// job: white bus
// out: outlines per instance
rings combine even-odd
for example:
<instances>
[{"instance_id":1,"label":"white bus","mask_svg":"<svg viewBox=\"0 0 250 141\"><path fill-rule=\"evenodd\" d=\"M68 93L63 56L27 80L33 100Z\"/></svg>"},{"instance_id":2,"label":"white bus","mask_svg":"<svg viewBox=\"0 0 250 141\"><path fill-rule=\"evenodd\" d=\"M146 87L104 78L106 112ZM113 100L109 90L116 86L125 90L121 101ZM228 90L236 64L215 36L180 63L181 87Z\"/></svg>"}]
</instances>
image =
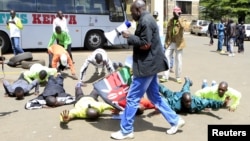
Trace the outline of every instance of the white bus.
<instances>
[{"instance_id":1,"label":"white bus","mask_svg":"<svg viewBox=\"0 0 250 141\"><path fill-rule=\"evenodd\" d=\"M52 23L56 15L57 11L61 10L66 18L68 22L69 33L72 39L72 48L80 47L84 47L90 50L103 47L104 45L111 46L104 36L104 32L108 32L114 29L123 23L126 19L125 7L126 5L124 0L0 0L0 45L3 54L11 50L11 44L8 30L6 27L6 22L10 16L10 10L15 10L18 17L21 18L24 27L21 33L21 47L24 49L38 49L47 48L50 39L53 32L53 28ZM126 45L127 40L120 36L116 36L114 45Z\"/></svg>"}]
</instances>

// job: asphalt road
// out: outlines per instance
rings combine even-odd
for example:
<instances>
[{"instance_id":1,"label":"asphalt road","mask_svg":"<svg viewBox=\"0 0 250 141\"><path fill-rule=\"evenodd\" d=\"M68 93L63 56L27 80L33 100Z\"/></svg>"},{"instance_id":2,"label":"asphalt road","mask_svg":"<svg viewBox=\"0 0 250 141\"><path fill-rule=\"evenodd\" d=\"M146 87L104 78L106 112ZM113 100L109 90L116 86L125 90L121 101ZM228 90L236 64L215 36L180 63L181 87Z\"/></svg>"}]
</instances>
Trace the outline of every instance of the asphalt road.
<instances>
[{"instance_id":1,"label":"asphalt road","mask_svg":"<svg viewBox=\"0 0 250 141\"><path fill-rule=\"evenodd\" d=\"M153 110L146 111L143 116L136 117L135 126L135 137L134 141L142 141L140 140L150 141L154 140L161 141L184 141L188 140L193 141L207 141L208 132L207 134L208 125L213 124L250 124L249 101L250 97L249 93L250 79L249 81L250 71L250 53L249 48L250 44L249 40L245 42L245 54L238 54L234 57L229 57L225 55L221 55L216 52L217 46L217 39L215 39L215 45L211 46L208 45L209 41L208 37L185 34L187 45L183 53L183 72L182 77L189 76L192 80L194 84L191 88L191 92L195 92L196 90L200 89L202 80L207 79L209 83L213 80L218 82L224 80L228 82L230 86L238 90L242 93L242 98L238 109L234 112L230 112L225 109L221 109L217 111L203 112L199 114L193 114L181 115L186 122L185 126L175 135L167 135L165 132L170 126L161 115L148 116ZM105 112L105 115L97 121L93 122L82 120L75 120L68 123L69 129L65 130L60 128L59 123L59 113L65 109L71 109L73 105L64 106L51 109L25 110L24 105L29 100L36 97L32 95L27 97L23 100L17 101L13 98L4 97L4 90L1 86L0 91L2 96L0 96L0 135L1 141L45 141L49 140L54 141L66 141L70 140L75 141L79 140L94 141L110 141L110 133L119 130L119 120L114 120L110 118L110 112ZM126 56L132 54L131 49L107 49L108 54L111 59L118 62L124 62ZM0 78L12 81L16 80L21 72L26 70L19 68L10 68L5 64L4 71L0 73ZM74 50L73 53L77 75L79 76L79 70L84 61L91 52L83 50ZM94 71L94 67L90 65L88 70L87 79L91 79L86 87L82 87L83 91L87 94L91 91L93 87L91 83L97 80L91 78ZM65 78L65 88L68 93L74 94L74 88L77 81L70 78ZM182 85L170 80L170 81L163 84L175 91L179 91ZM33 52L34 59L45 59L47 64L48 56L44 51ZM8 59L13 56L11 54L3 55ZM70 74L69 70L64 72ZM174 77L173 72L170 76ZM236 46L234 51L237 51Z\"/></svg>"}]
</instances>

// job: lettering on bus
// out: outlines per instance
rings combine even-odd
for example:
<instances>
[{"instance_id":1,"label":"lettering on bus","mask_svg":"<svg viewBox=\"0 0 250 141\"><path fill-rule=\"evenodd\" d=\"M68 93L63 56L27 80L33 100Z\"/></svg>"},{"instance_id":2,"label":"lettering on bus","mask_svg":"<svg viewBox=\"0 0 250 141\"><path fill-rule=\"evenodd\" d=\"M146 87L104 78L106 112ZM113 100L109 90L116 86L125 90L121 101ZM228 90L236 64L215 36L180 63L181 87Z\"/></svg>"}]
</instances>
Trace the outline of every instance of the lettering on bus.
<instances>
[{"instance_id":1,"label":"lettering on bus","mask_svg":"<svg viewBox=\"0 0 250 141\"><path fill-rule=\"evenodd\" d=\"M56 16L53 14L32 14L32 19L32 24L52 24L54 19L55 19ZM8 13L0 13L0 24L5 24L10 18L10 14ZM20 18L23 24L28 24L28 21L31 20L31 19L28 18L28 14L16 14L16 16ZM67 20L68 20L68 24L77 24L76 17L75 15L65 15L67 14L64 15Z\"/></svg>"},{"instance_id":2,"label":"lettering on bus","mask_svg":"<svg viewBox=\"0 0 250 141\"><path fill-rule=\"evenodd\" d=\"M10 18L10 14L8 13L0 13L0 24L3 24L7 22ZM20 18L23 24L27 24L28 22L27 14L16 14L16 16Z\"/></svg>"},{"instance_id":3,"label":"lettering on bus","mask_svg":"<svg viewBox=\"0 0 250 141\"><path fill-rule=\"evenodd\" d=\"M52 24L54 19L55 19L56 16L53 14L32 14L32 19L33 17L32 23L35 24ZM75 15L64 15L67 20L68 20L68 24L77 24L76 17Z\"/></svg>"}]
</instances>

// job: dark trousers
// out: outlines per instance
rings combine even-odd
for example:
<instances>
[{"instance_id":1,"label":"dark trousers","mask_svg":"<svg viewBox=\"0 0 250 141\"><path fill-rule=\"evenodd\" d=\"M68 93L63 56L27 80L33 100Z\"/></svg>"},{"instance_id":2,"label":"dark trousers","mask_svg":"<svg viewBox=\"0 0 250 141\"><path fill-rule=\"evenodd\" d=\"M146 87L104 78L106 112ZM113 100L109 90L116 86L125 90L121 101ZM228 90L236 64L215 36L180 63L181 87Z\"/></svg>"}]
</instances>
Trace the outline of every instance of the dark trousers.
<instances>
[{"instance_id":1,"label":"dark trousers","mask_svg":"<svg viewBox=\"0 0 250 141\"><path fill-rule=\"evenodd\" d=\"M81 99L81 98L85 96L81 88L82 87L75 87L75 94L76 102ZM93 91L89 94L91 95L87 95L93 98L97 101L99 100L97 99L99 95L98 94L95 90L91 90Z\"/></svg>"},{"instance_id":2,"label":"dark trousers","mask_svg":"<svg viewBox=\"0 0 250 141\"><path fill-rule=\"evenodd\" d=\"M243 52L244 52L244 39L240 38L238 38L238 53Z\"/></svg>"},{"instance_id":3,"label":"dark trousers","mask_svg":"<svg viewBox=\"0 0 250 141\"><path fill-rule=\"evenodd\" d=\"M213 41L214 35L213 34L210 34L210 43L211 45L215 42Z\"/></svg>"}]
</instances>

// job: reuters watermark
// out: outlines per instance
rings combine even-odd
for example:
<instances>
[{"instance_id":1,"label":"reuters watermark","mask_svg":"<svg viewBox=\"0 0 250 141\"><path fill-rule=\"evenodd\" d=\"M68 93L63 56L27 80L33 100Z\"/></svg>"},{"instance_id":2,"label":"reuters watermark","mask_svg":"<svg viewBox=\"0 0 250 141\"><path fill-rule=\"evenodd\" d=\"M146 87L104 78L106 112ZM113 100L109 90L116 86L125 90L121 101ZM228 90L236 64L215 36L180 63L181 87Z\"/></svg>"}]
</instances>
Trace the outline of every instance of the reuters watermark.
<instances>
[{"instance_id":1,"label":"reuters watermark","mask_svg":"<svg viewBox=\"0 0 250 141\"><path fill-rule=\"evenodd\" d=\"M250 125L208 125L208 141L214 141L216 139L238 139L238 141L249 141L250 135Z\"/></svg>"}]
</instances>

